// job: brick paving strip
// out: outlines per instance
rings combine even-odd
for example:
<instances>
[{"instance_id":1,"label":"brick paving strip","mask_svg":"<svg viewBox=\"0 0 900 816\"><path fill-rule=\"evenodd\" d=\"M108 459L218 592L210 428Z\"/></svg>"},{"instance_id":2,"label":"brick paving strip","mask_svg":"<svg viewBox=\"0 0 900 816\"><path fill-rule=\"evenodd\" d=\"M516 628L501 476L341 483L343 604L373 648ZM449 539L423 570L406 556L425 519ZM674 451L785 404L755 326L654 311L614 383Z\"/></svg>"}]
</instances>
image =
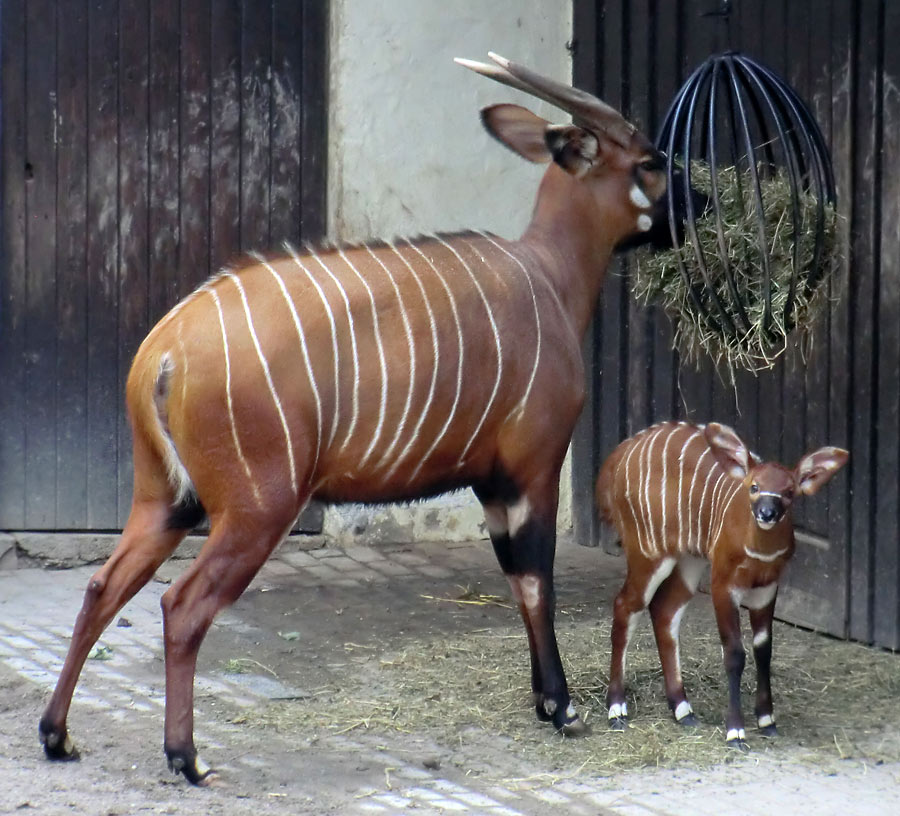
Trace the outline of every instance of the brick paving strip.
<instances>
[{"instance_id":1,"label":"brick paving strip","mask_svg":"<svg viewBox=\"0 0 900 816\"><path fill-rule=\"evenodd\" d=\"M731 810L749 815L769 816L814 808L817 815L852 812L861 816L900 812L899 768L885 765L828 777L809 768L786 767L763 757L755 764L707 770L631 772L612 780L583 779L511 785L428 770L401 758L403 751L392 750L390 738L349 735L330 738L327 750L339 762L368 762L382 783L343 803L338 812L350 814L388 814L409 811L421 814L458 812L505 815L546 813L648 815L717 814ZM464 585L473 575L496 569L488 546L482 541L464 547L426 546L370 549L359 546L310 550L284 549L264 567L250 588L263 591L271 587L320 587L357 596L366 585L390 586L391 582L418 576ZM48 693L53 686L67 648L71 627L92 567L50 572L32 568L0 573L0 663ZM114 654L112 661L88 660L72 707L85 707L111 719L142 718L146 728L161 736L164 695L159 599L166 585L158 581L150 583L121 613L132 624L126 628L111 625L101 640ZM197 674L198 710L205 695L240 710L272 700L306 695L269 677L206 673ZM232 726L201 714L197 718L197 740L207 754L227 755ZM569 546L560 553L559 572L588 570L600 555ZM250 752L219 763L223 771L241 775L259 768L265 761ZM247 627L234 608L218 618L218 627ZM171 561L160 572L166 582L185 565ZM37 609L52 609L53 625L37 624L51 615ZM284 812L300 812L286 804Z\"/></svg>"}]
</instances>

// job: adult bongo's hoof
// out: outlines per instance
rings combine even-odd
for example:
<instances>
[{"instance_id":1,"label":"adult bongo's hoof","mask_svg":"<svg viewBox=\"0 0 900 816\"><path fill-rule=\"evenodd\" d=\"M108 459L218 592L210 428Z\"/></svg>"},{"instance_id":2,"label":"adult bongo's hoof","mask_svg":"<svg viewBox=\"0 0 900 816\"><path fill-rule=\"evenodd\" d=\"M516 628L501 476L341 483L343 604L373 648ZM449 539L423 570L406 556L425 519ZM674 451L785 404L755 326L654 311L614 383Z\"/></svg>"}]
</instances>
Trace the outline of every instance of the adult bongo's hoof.
<instances>
[{"instance_id":1,"label":"adult bongo's hoof","mask_svg":"<svg viewBox=\"0 0 900 816\"><path fill-rule=\"evenodd\" d=\"M42 721L39 725L39 738L47 758L56 761L72 761L80 759L79 753L66 730L57 731Z\"/></svg>"},{"instance_id":2,"label":"adult bongo's hoof","mask_svg":"<svg viewBox=\"0 0 900 816\"><path fill-rule=\"evenodd\" d=\"M210 786L219 781L218 773L207 765L195 752L192 756L186 752L166 751L169 769L175 774L182 773L191 784L202 787Z\"/></svg>"},{"instance_id":3,"label":"adult bongo's hoof","mask_svg":"<svg viewBox=\"0 0 900 816\"><path fill-rule=\"evenodd\" d=\"M778 732L775 723L770 724L765 726L760 727L759 730L760 735L769 738L773 738L778 736Z\"/></svg>"}]
</instances>

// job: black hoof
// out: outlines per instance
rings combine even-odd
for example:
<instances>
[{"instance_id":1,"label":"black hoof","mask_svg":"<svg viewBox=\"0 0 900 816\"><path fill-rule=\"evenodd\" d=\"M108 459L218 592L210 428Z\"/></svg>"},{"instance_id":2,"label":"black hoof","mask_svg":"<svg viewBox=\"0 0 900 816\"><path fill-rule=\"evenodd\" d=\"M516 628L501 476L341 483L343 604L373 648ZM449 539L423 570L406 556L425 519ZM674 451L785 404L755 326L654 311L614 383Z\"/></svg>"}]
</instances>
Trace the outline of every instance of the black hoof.
<instances>
[{"instance_id":1,"label":"black hoof","mask_svg":"<svg viewBox=\"0 0 900 816\"><path fill-rule=\"evenodd\" d=\"M759 728L759 733L763 736L769 738L773 738L778 736L777 726L773 723L766 726Z\"/></svg>"},{"instance_id":2,"label":"black hoof","mask_svg":"<svg viewBox=\"0 0 900 816\"><path fill-rule=\"evenodd\" d=\"M66 731L58 731L42 721L39 725L39 738L47 758L56 761L72 761L80 759L79 752Z\"/></svg>"},{"instance_id":3,"label":"black hoof","mask_svg":"<svg viewBox=\"0 0 900 816\"><path fill-rule=\"evenodd\" d=\"M727 746L742 753L748 753L752 750L744 738L734 738L725 742Z\"/></svg>"},{"instance_id":4,"label":"black hoof","mask_svg":"<svg viewBox=\"0 0 900 816\"><path fill-rule=\"evenodd\" d=\"M213 769L208 767L199 757L195 751L172 751L166 750L169 770L176 774L182 773L190 783L197 786L207 786L217 778L217 772Z\"/></svg>"},{"instance_id":5,"label":"black hoof","mask_svg":"<svg viewBox=\"0 0 900 816\"><path fill-rule=\"evenodd\" d=\"M695 714L692 712L679 719L675 722L682 727L691 728L699 727L700 723Z\"/></svg>"},{"instance_id":6,"label":"black hoof","mask_svg":"<svg viewBox=\"0 0 900 816\"><path fill-rule=\"evenodd\" d=\"M628 727L628 721L627 717L621 716L609 718L608 723L610 731L624 732Z\"/></svg>"}]
</instances>

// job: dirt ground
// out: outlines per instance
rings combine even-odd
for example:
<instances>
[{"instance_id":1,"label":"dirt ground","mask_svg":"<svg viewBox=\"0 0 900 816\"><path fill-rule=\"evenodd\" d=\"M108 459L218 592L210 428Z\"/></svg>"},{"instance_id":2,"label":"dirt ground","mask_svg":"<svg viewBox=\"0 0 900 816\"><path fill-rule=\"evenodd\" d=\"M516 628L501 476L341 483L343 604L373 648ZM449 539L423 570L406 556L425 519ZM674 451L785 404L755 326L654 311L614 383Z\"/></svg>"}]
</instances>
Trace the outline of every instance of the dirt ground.
<instances>
[{"instance_id":1,"label":"dirt ground","mask_svg":"<svg viewBox=\"0 0 900 816\"><path fill-rule=\"evenodd\" d=\"M107 648L87 663L68 724L83 757L79 763L46 762L37 741L36 722L57 675L90 568L56 571L29 569L0 573L0 731L5 737L0 760L0 813L87 814L181 813L246 814L449 812L509 814L571 813L664 814L720 813L729 804L746 813L796 812L814 805L819 813L900 813L900 657L780 625L775 634L774 691L781 738L767 742L747 728L752 752L744 756L723 747L724 682L707 598L698 596L685 619L682 651L687 686L703 726L690 734L669 721L648 624L628 659L634 724L625 736L608 733L602 704L607 666L610 602L621 580L622 560L569 545L558 556L558 632L574 696L594 731L584 740L563 740L535 721L528 705L527 651L524 634L488 545L470 544L303 552L287 548L271 561L238 603L219 618L201 650L196 697L196 736L203 758L222 772L220 786L196 790L167 771L162 753L163 672L159 598L187 562L170 561L125 610L100 641ZM752 689L752 660L748 660L746 689ZM752 696L745 695L745 712L752 718Z\"/></svg>"}]
</instances>

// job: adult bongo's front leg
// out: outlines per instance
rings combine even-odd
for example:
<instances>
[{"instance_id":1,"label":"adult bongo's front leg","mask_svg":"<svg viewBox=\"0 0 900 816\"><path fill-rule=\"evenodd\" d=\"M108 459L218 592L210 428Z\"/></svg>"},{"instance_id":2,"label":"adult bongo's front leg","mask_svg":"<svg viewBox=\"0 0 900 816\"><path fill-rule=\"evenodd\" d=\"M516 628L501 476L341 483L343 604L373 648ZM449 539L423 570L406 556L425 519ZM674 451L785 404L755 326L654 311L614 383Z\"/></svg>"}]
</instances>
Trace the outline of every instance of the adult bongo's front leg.
<instances>
[{"instance_id":1,"label":"adult bongo's front leg","mask_svg":"<svg viewBox=\"0 0 900 816\"><path fill-rule=\"evenodd\" d=\"M571 702L554 630L555 600L553 573L555 549L555 517L558 492L556 486L539 490L533 487L507 502L508 534L494 540L495 551L523 617L532 653L532 687L535 693L536 710L540 719L548 719L566 736L582 735L586 730Z\"/></svg>"},{"instance_id":2,"label":"adult bongo's front leg","mask_svg":"<svg viewBox=\"0 0 900 816\"><path fill-rule=\"evenodd\" d=\"M67 731L67 716L79 676L90 651L112 618L150 579L160 565L174 550L187 533L186 529L169 529L170 506L164 501L135 501L118 545L107 561L89 580L81 610L77 617L65 662L54 691L40 719L39 736L48 758L59 760L78 759L78 752Z\"/></svg>"}]
</instances>

